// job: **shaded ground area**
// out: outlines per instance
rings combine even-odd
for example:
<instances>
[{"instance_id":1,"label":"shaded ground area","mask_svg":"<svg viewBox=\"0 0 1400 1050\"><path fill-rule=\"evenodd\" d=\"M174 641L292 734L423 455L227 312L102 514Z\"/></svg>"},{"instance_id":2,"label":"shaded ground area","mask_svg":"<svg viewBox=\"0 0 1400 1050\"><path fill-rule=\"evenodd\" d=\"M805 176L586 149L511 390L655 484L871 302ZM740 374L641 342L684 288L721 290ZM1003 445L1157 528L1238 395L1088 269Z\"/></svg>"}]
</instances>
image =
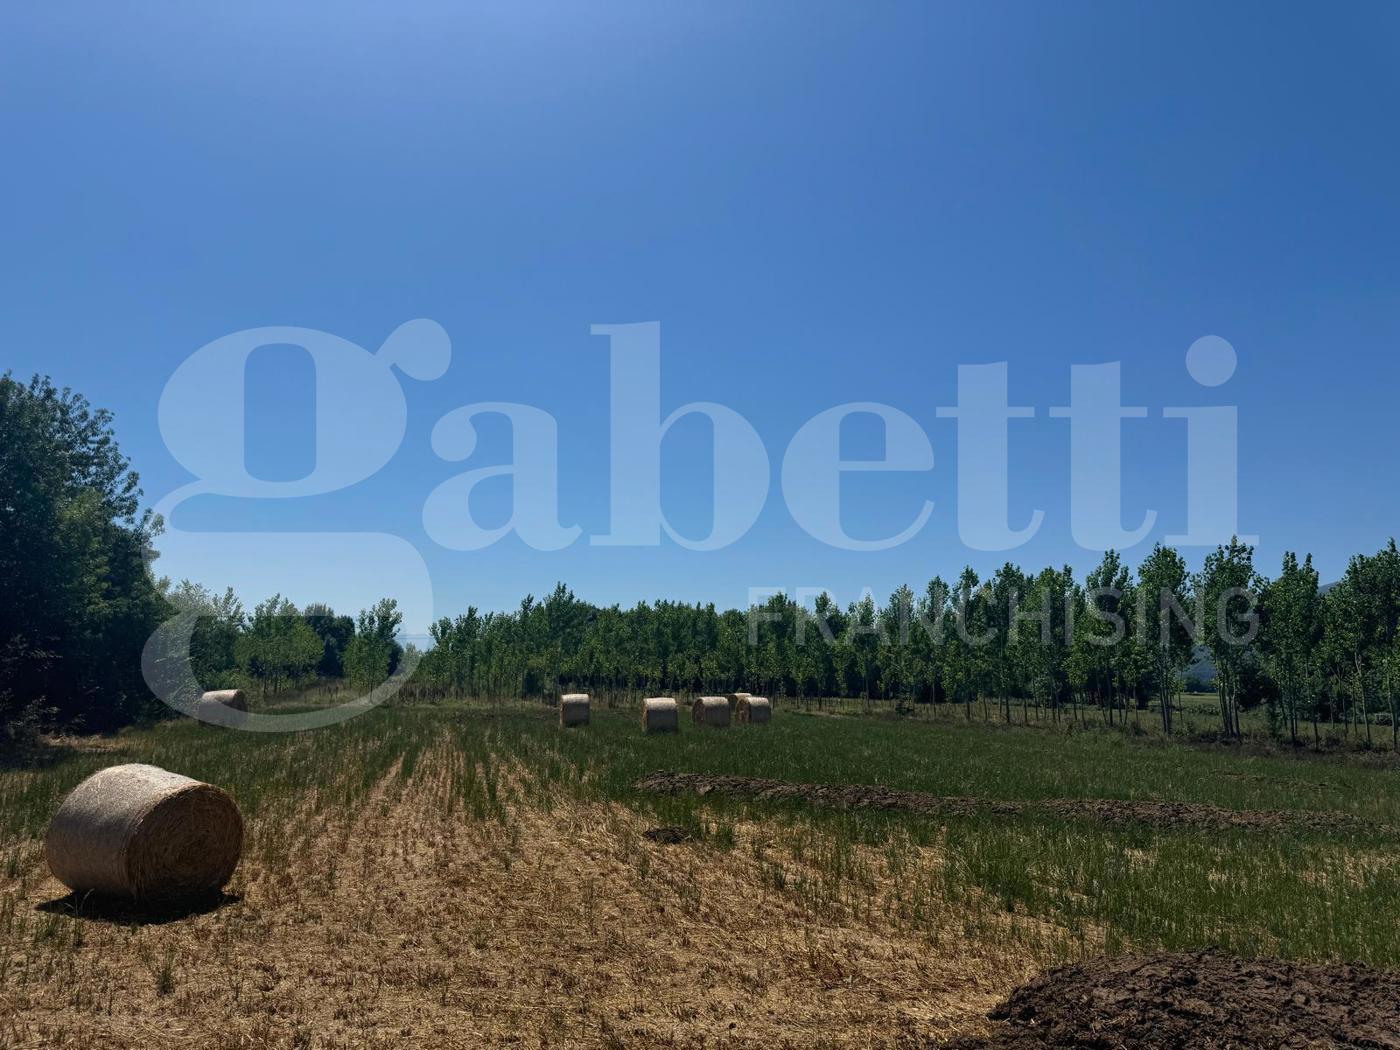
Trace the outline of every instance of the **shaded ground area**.
<instances>
[{"instance_id":1,"label":"shaded ground area","mask_svg":"<svg viewBox=\"0 0 1400 1050\"><path fill-rule=\"evenodd\" d=\"M141 903L118 899L110 899L88 894L70 893L36 905L36 911L84 920L106 922L124 926L157 925L184 920L194 916L207 914L219 908L239 903L240 899L237 895L215 891L174 901Z\"/></svg>"},{"instance_id":2,"label":"shaded ground area","mask_svg":"<svg viewBox=\"0 0 1400 1050\"><path fill-rule=\"evenodd\" d=\"M1379 830L1345 815L1301 810L1237 810L1205 804L1154 800L1060 799L1029 801L1000 800L896 790L876 785L802 783L732 775L714 775L657 771L636 783L638 790L664 794L717 795L767 801L799 801L838 808L895 810L955 815L985 813L1034 814L1093 819L1110 825L1137 823L1176 827L1277 830L1291 827L1324 830L1363 826Z\"/></svg>"},{"instance_id":3,"label":"shaded ground area","mask_svg":"<svg viewBox=\"0 0 1400 1050\"><path fill-rule=\"evenodd\" d=\"M1198 952L1103 958L1049 972L1018 989L989 1015L999 1025L985 1037L965 1038L945 1044L945 1050L1034 1050L1048 1048L1216 1048L1234 1050L1336 1047L1400 1049L1400 974L1347 965L1306 965L1271 959L1245 960L1211 950Z\"/></svg>"}]
</instances>

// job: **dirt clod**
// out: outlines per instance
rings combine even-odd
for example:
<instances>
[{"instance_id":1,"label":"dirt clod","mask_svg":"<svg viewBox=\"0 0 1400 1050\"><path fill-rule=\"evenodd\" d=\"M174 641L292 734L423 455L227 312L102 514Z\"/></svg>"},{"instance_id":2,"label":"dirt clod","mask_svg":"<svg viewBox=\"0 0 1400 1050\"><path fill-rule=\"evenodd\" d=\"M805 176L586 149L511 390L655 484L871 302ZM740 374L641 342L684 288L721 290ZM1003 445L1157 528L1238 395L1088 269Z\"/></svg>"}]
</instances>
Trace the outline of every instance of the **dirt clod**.
<instances>
[{"instance_id":1,"label":"dirt clod","mask_svg":"<svg viewBox=\"0 0 1400 1050\"><path fill-rule=\"evenodd\" d=\"M673 845L683 843L690 840L695 836L683 828L672 826L662 826L643 831L643 837L660 844Z\"/></svg>"},{"instance_id":2,"label":"dirt clod","mask_svg":"<svg viewBox=\"0 0 1400 1050\"><path fill-rule=\"evenodd\" d=\"M714 775L657 771L636 782L639 790L670 795L695 794L703 796L716 795L766 801L796 801L845 809L876 809L952 815L995 814L1042 814L1056 817L1090 819L1109 825L1137 823L1165 827L1273 830L1300 828L1332 831L1361 823L1343 814L1296 810L1238 810L1206 804L1161 800L1086 799L1004 800L962 796L945 796L892 789L876 785L804 783L733 775Z\"/></svg>"},{"instance_id":3,"label":"dirt clod","mask_svg":"<svg viewBox=\"0 0 1400 1050\"><path fill-rule=\"evenodd\" d=\"M1216 1048L1220 1050L1351 1047L1384 1050L1400 1049L1400 973L1373 970L1363 966L1301 964L1272 959L1246 960L1211 949L1196 952L1108 957L1051 971L1020 987L988 1015L998 1024L987 1036L945 1043L945 1050L1044 1050L1066 1048L1165 1050L1172 1048Z\"/></svg>"}]
</instances>

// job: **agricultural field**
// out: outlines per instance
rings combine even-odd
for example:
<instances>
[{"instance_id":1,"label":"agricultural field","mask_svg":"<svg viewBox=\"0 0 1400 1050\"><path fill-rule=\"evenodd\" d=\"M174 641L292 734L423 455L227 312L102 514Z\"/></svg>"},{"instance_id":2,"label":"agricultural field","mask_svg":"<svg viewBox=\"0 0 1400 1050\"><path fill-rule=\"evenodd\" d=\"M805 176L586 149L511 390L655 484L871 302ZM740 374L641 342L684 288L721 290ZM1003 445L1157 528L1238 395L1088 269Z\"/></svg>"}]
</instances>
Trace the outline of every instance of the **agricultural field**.
<instances>
[{"instance_id":1,"label":"agricultural field","mask_svg":"<svg viewBox=\"0 0 1400 1050\"><path fill-rule=\"evenodd\" d=\"M595 705L590 725L562 731L552 706L522 703L394 706L318 732L260 737L182 720L105 736L55 740L30 764L0 770L0 1048L170 1045L179 1047L914 1046L982 1036L990 1009L1039 972L1108 955L1217 948L1231 956L1399 968L1400 791L1391 754L1326 756L1201 747L1123 732L779 709L771 725L643 736L636 710ZM42 832L66 792L97 768L146 761L226 788L248 821L244 858L224 896L164 913L75 899L46 872Z\"/></svg>"}]
</instances>

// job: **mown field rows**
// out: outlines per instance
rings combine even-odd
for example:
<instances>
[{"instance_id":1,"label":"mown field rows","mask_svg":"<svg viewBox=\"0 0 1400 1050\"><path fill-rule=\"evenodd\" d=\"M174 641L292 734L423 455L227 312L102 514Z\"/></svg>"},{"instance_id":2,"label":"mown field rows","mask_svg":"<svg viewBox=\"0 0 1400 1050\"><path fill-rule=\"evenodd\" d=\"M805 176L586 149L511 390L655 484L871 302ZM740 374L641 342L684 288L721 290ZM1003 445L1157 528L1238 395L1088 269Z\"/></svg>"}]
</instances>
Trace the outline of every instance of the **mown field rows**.
<instances>
[{"instance_id":1,"label":"mown field rows","mask_svg":"<svg viewBox=\"0 0 1400 1050\"><path fill-rule=\"evenodd\" d=\"M1380 763L1199 749L1116 734L780 712L772 726L643 737L632 711L596 710L590 727L564 732L541 705L387 708L329 730L263 737L183 722L59 744L39 766L0 773L0 1047L102 1037L123 1046L212 994L244 1045L280 1045L301 1030L312 1045L390 1045L403 1024L495 1037L513 1024L530 1046L569 1030L579 995L592 996L588 1025L601 1044L609 1030L700 1046L717 1031L773 1045L876 1045L893 1034L945 1035L975 1024L992 999L1040 968L1106 951L1220 945L1234 952L1400 966L1400 930L1388 915L1399 894L1400 796L1393 769ZM158 923L134 914L78 913L43 868L39 836L63 794L90 771L121 761L149 761L228 788L249 820L249 844L226 903L211 912ZM654 769L825 783L876 783L903 790L998 800L1165 799L1242 809L1334 813L1336 826L1282 819L1266 829L1204 828L1027 813L922 814L814 807L800 802L638 792L636 781ZM559 974L530 993L540 937L576 945ZM779 1017L759 1007L800 999L803 980L846 997ZM721 989L719 1012L687 1012L687 983L704 979ZM677 847L646 842L642 830L674 825L694 837ZM583 974L601 962L637 977L605 988ZM715 951L752 960L752 976L713 971ZM526 939L507 937L490 908L539 927ZM671 977L647 986L648 959L672 959ZM291 954L264 982L265 942ZM821 1009L847 1025L834 1036ZM911 967L934 968L911 983Z\"/></svg>"}]
</instances>

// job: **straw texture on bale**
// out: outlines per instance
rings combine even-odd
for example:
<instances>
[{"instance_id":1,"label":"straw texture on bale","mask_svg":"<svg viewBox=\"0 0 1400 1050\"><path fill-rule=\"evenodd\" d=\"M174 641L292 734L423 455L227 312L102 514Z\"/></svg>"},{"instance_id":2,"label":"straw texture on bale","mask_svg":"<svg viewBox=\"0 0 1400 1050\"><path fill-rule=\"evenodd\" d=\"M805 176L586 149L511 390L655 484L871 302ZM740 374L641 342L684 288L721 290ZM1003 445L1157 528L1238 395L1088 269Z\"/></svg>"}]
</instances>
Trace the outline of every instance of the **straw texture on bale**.
<instances>
[{"instance_id":1,"label":"straw texture on bale","mask_svg":"<svg viewBox=\"0 0 1400 1050\"><path fill-rule=\"evenodd\" d=\"M150 765L126 764L101 770L79 784L67 797L50 824L45 841L45 855L52 874L74 891L137 900L172 900L220 890L231 877L241 855L244 832L242 816L232 798L221 789Z\"/></svg>"},{"instance_id":2,"label":"straw texture on bale","mask_svg":"<svg viewBox=\"0 0 1400 1050\"><path fill-rule=\"evenodd\" d=\"M737 721L742 724L766 724L770 722L772 713L771 702L766 698L746 695L740 698L736 712Z\"/></svg>"},{"instance_id":3,"label":"straw texture on bale","mask_svg":"<svg viewBox=\"0 0 1400 1050\"><path fill-rule=\"evenodd\" d=\"M726 698L729 704L732 713L736 712L742 700L752 695L747 692L734 692L726 694Z\"/></svg>"},{"instance_id":4,"label":"straw texture on bale","mask_svg":"<svg viewBox=\"0 0 1400 1050\"><path fill-rule=\"evenodd\" d=\"M693 721L697 724L715 727L726 727L730 725L731 719L731 711L727 698L722 696L702 696L695 701L692 707Z\"/></svg>"},{"instance_id":5,"label":"straw texture on bale","mask_svg":"<svg viewBox=\"0 0 1400 1050\"><path fill-rule=\"evenodd\" d=\"M242 723L248 710L248 705L244 694L240 689L206 691L197 702L193 711L194 716L202 721L224 725L234 725Z\"/></svg>"},{"instance_id":6,"label":"straw texture on bale","mask_svg":"<svg viewBox=\"0 0 1400 1050\"><path fill-rule=\"evenodd\" d=\"M679 709L675 699L667 697L652 697L643 700L642 725L646 733L671 732L679 732Z\"/></svg>"},{"instance_id":7,"label":"straw texture on bale","mask_svg":"<svg viewBox=\"0 0 1400 1050\"><path fill-rule=\"evenodd\" d=\"M560 717L560 725L566 727L585 725L590 723L590 698L588 694L565 694L561 696L559 707Z\"/></svg>"}]
</instances>

